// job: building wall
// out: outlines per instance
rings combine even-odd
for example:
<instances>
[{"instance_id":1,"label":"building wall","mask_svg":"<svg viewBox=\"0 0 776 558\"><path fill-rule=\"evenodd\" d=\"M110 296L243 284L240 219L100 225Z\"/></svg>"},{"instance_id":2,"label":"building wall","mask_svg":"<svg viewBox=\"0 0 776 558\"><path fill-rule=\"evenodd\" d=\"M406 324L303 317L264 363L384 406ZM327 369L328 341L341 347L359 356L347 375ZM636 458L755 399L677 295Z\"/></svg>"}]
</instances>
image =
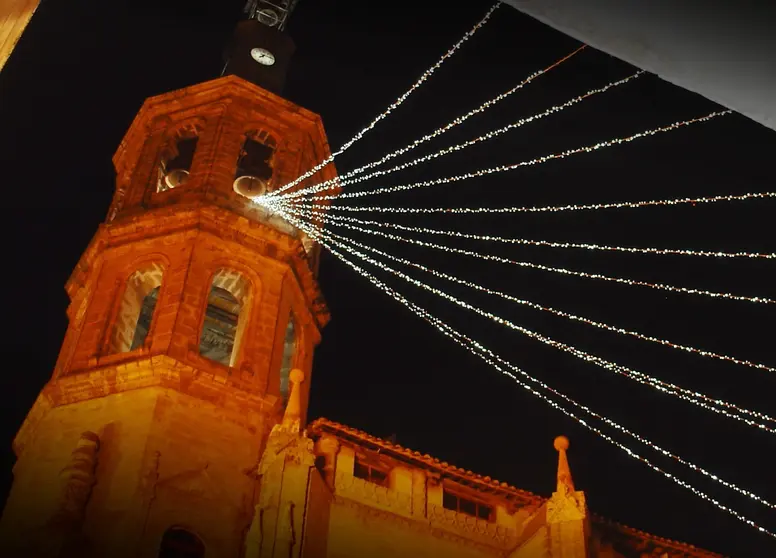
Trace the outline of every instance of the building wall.
<instances>
[{"instance_id":1,"label":"building wall","mask_svg":"<svg viewBox=\"0 0 776 558\"><path fill-rule=\"evenodd\" d=\"M3 0L0 3L0 71L2 71L4 65L10 56L15 46L38 6L40 0Z\"/></svg>"},{"instance_id":2,"label":"building wall","mask_svg":"<svg viewBox=\"0 0 776 558\"><path fill-rule=\"evenodd\" d=\"M525 521L530 515L528 511L520 509L508 513L506 506L493 501L494 517L488 521L444 508L442 504L443 484L437 479L428 477L426 471L396 462L391 469L388 485L384 486L353 476L356 449L343 445L337 456L333 496L330 510L327 558L355 558L368 555L376 558L392 556L470 558L505 554L517 546L520 532Z\"/></svg>"},{"instance_id":3,"label":"building wall","mask_svg":"<svg viewBox=\"0 0 776 558\"><path fill-rule=\"evenodd\" d=\"M342 500L333 504L331 510L329 540L327 558L361 558L367 556L378 558L398 557L431 558L441 557L452 558L480 558L494 554L474 544L465 544L453 537L443 537L444 533L436 532L429 524L386 512L382 512L373 507L357 503L353 500Z\"/></svg>"},{"instance_id":4,"label":"building wall","mask_svg":"<svg viewBox=\"0 0 776 558\"><path fill-rule=\"evenodd\" d=\"M6 539L14 531L24 538L15 544L27 548L34 542L36 549L24 554L34 556L50 554L38 541L30 540L30 534L46 532L49 539L44 546L62 547L64 538L52 537L51 521L56 512L67 506L68 492L62 473L67 468L82 432L91 431L100 436L93 485L82 527L90 548L83 555L104 556L155 556L164 530L174 525L188 528L206 541L209 556L238 556L251 517L255 483L249 473L259 458L264 428L259 413L252 417L170 389L151 387L51 409L39 423L32 443L17 462L13 487L5 509L1 528Z\"/></svg>"}]
</instances>

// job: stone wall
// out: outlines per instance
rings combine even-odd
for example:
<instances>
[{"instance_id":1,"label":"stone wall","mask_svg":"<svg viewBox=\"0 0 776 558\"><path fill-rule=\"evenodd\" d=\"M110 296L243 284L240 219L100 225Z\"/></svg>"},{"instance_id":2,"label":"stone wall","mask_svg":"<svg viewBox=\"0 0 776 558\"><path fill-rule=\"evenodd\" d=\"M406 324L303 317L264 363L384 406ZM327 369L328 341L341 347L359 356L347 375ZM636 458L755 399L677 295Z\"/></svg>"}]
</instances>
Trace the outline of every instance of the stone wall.
<instances>
[{"instance_id":1,"label":"stone wall","mask_svg":"<svg viewBox=\"0 0 776 558\"><path fill-rule=\"evenodd\" d=\"M38 6L40 0L3 0L0 4L0 71L1 71Z\"/></svg>"},{"instance_id":2,"label":"stone wall","mask_svg":"<svg viewBox=\"0 0 776 558\"><path fill-rule=\"evenodd\" d=\"M67 478L61 473L67 470L82 433L93 432L99 439L93 483L81 525L73 525L75 531L82 531L87 548L85 556L154 556L164 531L171 526L182 526L201 536L215 556L235 556L239 554L244 533L250 522L256 481L249 475L258 458L263 436L263 424L248 425L241 414L170 389L147 388L54 408L42 419L30 444L17 463L13 487L0 526L3 542L13 540L16 547L26 548L25 556L56 555L56 548L41 547L40 542L59 547L67 545L68 533L53 538L52 524L60 510L68 507ZM36 541L29 536L35 533L47 533L47 541Z\"/></svg>"}]
</instances>

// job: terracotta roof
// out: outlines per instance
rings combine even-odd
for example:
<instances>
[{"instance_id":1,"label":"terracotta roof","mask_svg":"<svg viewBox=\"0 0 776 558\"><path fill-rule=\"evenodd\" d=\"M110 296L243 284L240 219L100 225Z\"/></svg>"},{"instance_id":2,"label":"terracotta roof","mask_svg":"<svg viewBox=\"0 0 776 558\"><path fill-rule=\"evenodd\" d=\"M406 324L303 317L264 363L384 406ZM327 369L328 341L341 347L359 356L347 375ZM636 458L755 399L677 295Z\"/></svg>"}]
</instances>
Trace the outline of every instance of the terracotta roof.
<instances>
[{"instance_id":1,"label":"terracotta roof","mask_svg":"<svg viewBox=\"0 0 776 558\"><path fill-rule=\"evenodd\" d=\"M433 457L401 446L363 431L323 418L319 418L307 425L307 432L314 436L327 432L344 437L351 437L358 441L376 446L396 456L412 462L417 466L451 476L486 489L499 492L503 495L521 500L527 504L541 505L547 498L522 490L503 482L465 470ZM725 556L702 549L689 544L656 536L596 515L591 513L590 519L594 524L611 528L627 536L645 539L687 553L696 558L726 558Z\"/></svg>"},{"instance_id":2,"label":"terracotta roof","mask_svg":"<svg viewBox=\"0 0 776 558\"><path fill-rule=\"evenodd\" d=\"M690 556L694 558L727 558L726 556L703 549L697 547L690 544L656 536L651 534L593 514L590 517L592 523L596 525L605 526L613 529L628 536L645 539L684 552L690 553Z\"/></svg>"},{"instance_id":3,"label":"terracotta roof","mask_svg":"<svg viewBox=\"0 0 776 558\"><path fill-rule=\"evenodd\" d=\"M371 435L367 433L324 418L319 418L309 424L306 429L311 435L321 434L324 430L331 433L352 437L362 442L376 446L397 456L411 461L417 466L435 471L450 476L454 476L466 483L476 485L482 489L497 492L505 496L520 500L528 504L542 505L547 499L538 495L519 489L504 482L463 469L442 461L427 454L412 450Z\"/></svg>"}]
</instances>

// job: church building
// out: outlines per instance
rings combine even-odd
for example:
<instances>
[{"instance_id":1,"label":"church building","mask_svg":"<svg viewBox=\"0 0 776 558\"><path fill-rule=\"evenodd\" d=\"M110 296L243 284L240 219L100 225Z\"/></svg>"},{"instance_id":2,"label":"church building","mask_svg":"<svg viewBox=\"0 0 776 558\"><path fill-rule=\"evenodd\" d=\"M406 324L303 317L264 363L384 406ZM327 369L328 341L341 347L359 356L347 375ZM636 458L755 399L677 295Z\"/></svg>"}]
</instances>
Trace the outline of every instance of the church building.
<instances>
[{"instance_id":1,"label":"church building","mask_svg":"<svg viewBox=\"0 0 776 558\"><path fill-rule=\"evenodd\" d=\"M330 315L317 281L321 247L304 232L251 199L289 183L331 155L320 117L279 96L294 46L284 29L293 0L252 0L227 52L227 64L220 78L146 100L115 154L116 187L109 211L67 282L69 324L53 374L30 410L13 443L16 456L13 485L0 520L0 556L43 558L435 558L721 558L717 555L593 516L572 480L566 437L557 437L557 490L549 497L536 495L326 419L306 420L314 351ZM293 188L336 179L335 167L329 164ZM320 228L328 201L318 199L312 209Z\"/></svg>"}]
</instances>

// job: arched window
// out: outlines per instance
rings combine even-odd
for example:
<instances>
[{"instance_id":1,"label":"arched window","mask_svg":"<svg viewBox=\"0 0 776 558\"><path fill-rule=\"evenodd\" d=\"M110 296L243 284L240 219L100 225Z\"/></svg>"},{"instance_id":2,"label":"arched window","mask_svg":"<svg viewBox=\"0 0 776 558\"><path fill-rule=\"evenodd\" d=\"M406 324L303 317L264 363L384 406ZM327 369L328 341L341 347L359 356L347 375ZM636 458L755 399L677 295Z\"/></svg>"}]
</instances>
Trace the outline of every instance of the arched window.
<instances>
[{"instance_id":1,"label":"arched window","mask_svg":"<svg viewBox=\"0 0 776 558\"><path fill-rule=\"evenodd\" d=\"M235 364L244 323L243 317L248 295L248 285L241 275L235 272L227 270L220 270L214 277L209 291L200 340L200 354L209 359L231 367Z\"/></svg>"},{"instance_id":2,"label":"arched window","mask_svg":"<svg viewBox=\"0 0 776 558\"><path fill-rule=\"evenodd\" d=\"M203 542L194 534L184 529L175 527L168 529L164 534L160 546L158 558L203 558L205 554L205 548Z\"/></svg>"},{"instance_id":3,"label":"arched window","mask_svg":"<svg viewBox=\"0 0 776 558\"><path fill-rule=\"evenodd\" d=\"M163 150L157 171L157 192L163 192L184 185L189 177L198 141L198 131L193 126L181 129Z\"/></svg>"},{"instance_id":4,"label":"arched window","mask_svg":"<svg viewBox=\"0 0 776 558\"><path fill-rule=\"evenodd\" d=\"M289 318L285 332L283 350L280 371L280 394L285 405L288 399L290 386L289 383L289 375L291 370L294 365L294 358L296 353L297 341L296 322L292 313Z\"/></svg>"},{"instance_id":5,"label":"arched window","mask_svg":"<svg viewBox=\"0 0 776 558\"><path fill-rule=\"evenodd\" d=\"M147 338L158 298L162 280L163 270L159 263L153 263L134 272L128 280L120 303L109 344L110 353L119 353L131 351L143 346Z\"/></svg>"}]
</instances>

